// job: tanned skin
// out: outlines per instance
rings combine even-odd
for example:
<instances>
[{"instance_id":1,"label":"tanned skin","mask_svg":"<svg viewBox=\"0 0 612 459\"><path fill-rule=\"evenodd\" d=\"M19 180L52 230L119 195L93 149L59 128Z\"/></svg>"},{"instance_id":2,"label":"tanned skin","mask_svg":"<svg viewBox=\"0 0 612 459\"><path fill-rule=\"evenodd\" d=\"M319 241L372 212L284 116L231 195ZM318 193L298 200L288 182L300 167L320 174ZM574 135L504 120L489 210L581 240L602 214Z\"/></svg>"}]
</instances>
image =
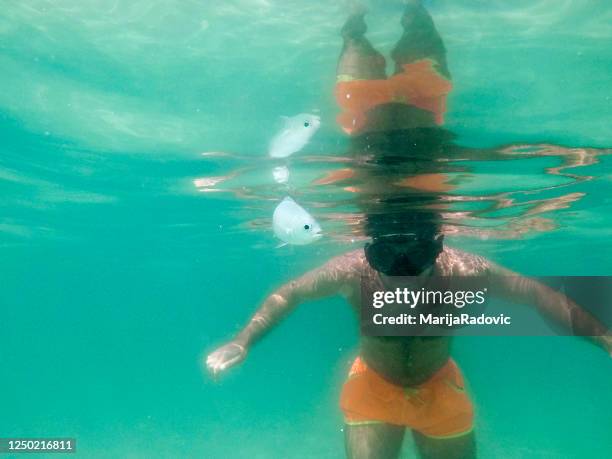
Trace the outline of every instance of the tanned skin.
<instances>
[{"instance_id":1,"label":"tanned skin","mask_svg":"<svg viewBox=\"0 0 612 459\"><path fill-rule=\"evenodd\" d=\"M397 285L392 278L379 273L369 266L363 250L356 250L331 259L323 265L284 285L268 296L247 325L234 339L209 355L205 362L214 377L244 360L252 346L301 303L342 294L358 315L361 302L361 281L366 282L378 289ZM532 279L522 276L489 261L483 257L444 246L433 266L417 277L417 281L430 276L458 277L471 276L487 276L492 291L502 298L521 304L531 304L542 314L577 334L588 337L612 356L612 338L601 323L567 297ZM360 336L360 357L373 369L390 382L402 386L416 386L426 381L449 360L452 337L372 337ZM381 425L344 426L348 458L395 458L400 450L404 432L404 427ZM414 432L416 443L422 457L441 458L459 458L476 457L473 434L453 439L435 440Z\"/></svg>"},{"instance_id":2,"label":"tanned skin","mask_svg":"<svg viewBox=\"0 0 612 459\"><path fill-rule=\"evenodd\" d=\"M301 303L336 295L343 295L359 315L362 280L378 290L397 285L395 280L376 271L367 262L363 250L357 250L331 259L325 264L282 286L265 300L246 327L231 341L210 354L205 361L209 371L216 376L244 360L252 346ZM417 284L431 276L459 277L468 276L488 276L491 292L518 303L533 305L544 315L577 334L590 337L597 344L612 353L612 338L596 319L565 296L535 281L512 272L476 255L445 247L432 264L415 279ZM406 387L417 386L426 381L448 362L452 337L372 337L360 336L360 358L373 370L393 384ZM426 133L424 145L441 144L442 129L436 129L436 118L431 112L402 102L384 104L370 110L361 136L351 139L352 151L357 155L364 150L378 156L401 155L403 151L414 151L416 129ZM440 75L450 80L444 45L430 16L417 0L407 1L406 10L401 20L404 31L392 53L397 73L401 73L402 67L420 59L432 59ZM385 59L365 37L364 10L355 9L340 31L344 42L337 69L339 79L348 77L357 80L385 80ZM397 165L361 180L363 186L360 193L369 195L363 202L383 204L369 205L362 209L368 221L389 213L392 209L394 175L409 174L408 180L400 181L406 186L421 191L443 192L444 177L433 170L424 170L421 162L418 170L399 170ZM347 458L352 459L394 459L399 456L406 427L381 423L362 425L346 425L344 429ZM413 431L416 446L422 459L468 459L476 457L474 432L455 438L437 440ZM365 232L374 238L384 233L376 229ZM342 172L351 177L355 172L348 169Z\"/></svg>"}]
</instances>

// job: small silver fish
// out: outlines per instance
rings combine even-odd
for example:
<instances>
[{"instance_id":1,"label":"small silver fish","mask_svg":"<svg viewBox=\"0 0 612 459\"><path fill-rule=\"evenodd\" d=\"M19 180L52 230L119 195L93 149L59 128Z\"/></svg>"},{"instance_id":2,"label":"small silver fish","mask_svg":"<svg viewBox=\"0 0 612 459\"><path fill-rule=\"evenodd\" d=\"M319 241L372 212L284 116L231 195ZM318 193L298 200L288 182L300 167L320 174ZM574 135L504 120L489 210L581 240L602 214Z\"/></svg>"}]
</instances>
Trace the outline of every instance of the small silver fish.
<instances>
[{"instance_id":1,"label":"small silver fish","mask_svg":"<svg viewBox=\"0 0 612 459\"><path fill-rule=\"evenodd\" d=\"M268 152L270 157L279 158L285 158L302 149L316 132L319 128L321 123L319 116L310 114L299 114L292 117L283 117L284 122L281 131L274 136L270 143Z\"/></svg>"},{"instance_id":2,"label":"small silver fish","mask_svg":"<svg viewBox=\"0 0 612 459\"><path fill-rule=\"evenodd\" d=\"M320 238L321 236L321 228L317 221L306 210L300 206L291 197L285 197L276 208L273 215L273 229L276 236L286 244L299 245L306 245Z\"/></svg>"},{"instance_id":3,"label":"small silver fish","mask_svg":"<svg viewBox=\"0 0 612 459\"><path fill-rule=\"evenodd\" d=\"M273 169L273 170L272 174L275 181L280 184L285 184L289 181L290 173L289 169L285 166L278 166Z\"/></svg>"}]
</instances>

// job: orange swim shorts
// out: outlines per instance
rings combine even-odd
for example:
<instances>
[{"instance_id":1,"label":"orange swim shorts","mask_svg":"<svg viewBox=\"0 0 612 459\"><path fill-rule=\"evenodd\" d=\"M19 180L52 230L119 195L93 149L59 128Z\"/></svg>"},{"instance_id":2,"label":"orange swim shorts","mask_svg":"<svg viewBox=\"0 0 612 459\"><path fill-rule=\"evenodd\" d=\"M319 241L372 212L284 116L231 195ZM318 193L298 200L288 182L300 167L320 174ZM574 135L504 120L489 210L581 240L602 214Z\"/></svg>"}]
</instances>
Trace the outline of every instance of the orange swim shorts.
<instances>
[{"instance_id":1,"label":"orange swim shorts","mask_svg":"<svg viewBox=\"0 0 612 459\"><path fill-rule=\"evenodd\" d=\"M340 405L344 413L346 424L351 425L386 423L405 426L415 430L424 435L436 438L451 438L467 434L473 429L473 406L465 390L464 383L461 373L455 362L451 359L426 382L416 387L403 387L392 384L371 369L358 357L353 364L341 395Z\"/></svg>"},{"instance_id":2,"label":"orange swim shorts","mask_svg":"<svg viewBox=\"0 0 612 459\"><path fill-rule=\"evenodd\" d=\"M387 79L371 80L363 80L355 79L348 75L338 75L338 79L335 89L335 98L342 111L336 119L344 131L351 135L360 133L367 125L368 112L379 106L391 103L401 103L419 108L430 112L434 115L436 124L442 125L446 109L446 99L452 88L452 83L436 70L436 62L431 59L422 59L403 65L401 72Z\"/></svg>"}]
</instances>

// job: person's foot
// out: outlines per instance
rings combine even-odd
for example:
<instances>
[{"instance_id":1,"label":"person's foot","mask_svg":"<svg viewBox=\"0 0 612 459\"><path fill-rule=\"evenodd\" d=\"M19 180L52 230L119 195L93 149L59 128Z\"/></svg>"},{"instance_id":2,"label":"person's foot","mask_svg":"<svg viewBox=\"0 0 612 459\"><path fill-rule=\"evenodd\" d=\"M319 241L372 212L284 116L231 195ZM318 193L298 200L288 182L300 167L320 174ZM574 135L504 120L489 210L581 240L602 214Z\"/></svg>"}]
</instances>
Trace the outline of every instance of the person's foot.
<instances>
[{"instance_id":1,"label":"person's foot","mask_svg":"<svg viewBox=\"0 0 612 459\"><path fill-rule=\"evenodd\" d=\"M432 22L428 12L423 6L420 0L404 0L405 9L400 22L404 29L410 28L416 22L421 22L424 18L428 22Z\"/></svg>"},{"instance_id":2,"label":"person's foot","mask_svg":"<svg viewBox=\"0 0 612 459\"><path fill-rule=\"evenodd\" d=\"M368 9L367 5L361 0L348 0L346 4L349 15L364 15L367 13Z\"/></svg>"},{"instance_id":3,"label":"person's foot","mask_svg":"<svg viewBox=\"0 0 612 459\"><path fill-rule=\"evenodd\" d=\"M364 35L367 30L367 26L364 17L367 11L365 4L360 1L350 1L348 6L349 16L346 21L341 30L341 34L345 39L358 38Z\"/></svg>"}]
</instances>

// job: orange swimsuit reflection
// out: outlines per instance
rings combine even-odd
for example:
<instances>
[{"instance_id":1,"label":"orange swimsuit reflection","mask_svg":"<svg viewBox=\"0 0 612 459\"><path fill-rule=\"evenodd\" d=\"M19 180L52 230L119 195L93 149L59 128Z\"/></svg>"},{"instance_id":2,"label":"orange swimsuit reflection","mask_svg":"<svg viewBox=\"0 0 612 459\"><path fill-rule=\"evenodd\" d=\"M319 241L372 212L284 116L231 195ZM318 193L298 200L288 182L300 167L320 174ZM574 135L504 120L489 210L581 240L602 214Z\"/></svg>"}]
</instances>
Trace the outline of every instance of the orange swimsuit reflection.
<instances>
[{"instance_id":1,"label":"orange swimsuit reflection","mask_svg":"<svg viewBox=\"0 0 612 459\"><path fill-rule=\"evenodd\" d=\"M363 80L357 79L345 74L338 75L335 90L336 101L343 112L336 118L339 124L346 134L357 135L372 127L373 122L368 123L368 113L377 107L395 103L404 104L424 110L433 114L435 125L443 125L446 108L446 99L452 88L452 83L435 69L436 61L430 58L425 58L402 66L402 72L385 79Z\"/></svg>"}]
</instances>

